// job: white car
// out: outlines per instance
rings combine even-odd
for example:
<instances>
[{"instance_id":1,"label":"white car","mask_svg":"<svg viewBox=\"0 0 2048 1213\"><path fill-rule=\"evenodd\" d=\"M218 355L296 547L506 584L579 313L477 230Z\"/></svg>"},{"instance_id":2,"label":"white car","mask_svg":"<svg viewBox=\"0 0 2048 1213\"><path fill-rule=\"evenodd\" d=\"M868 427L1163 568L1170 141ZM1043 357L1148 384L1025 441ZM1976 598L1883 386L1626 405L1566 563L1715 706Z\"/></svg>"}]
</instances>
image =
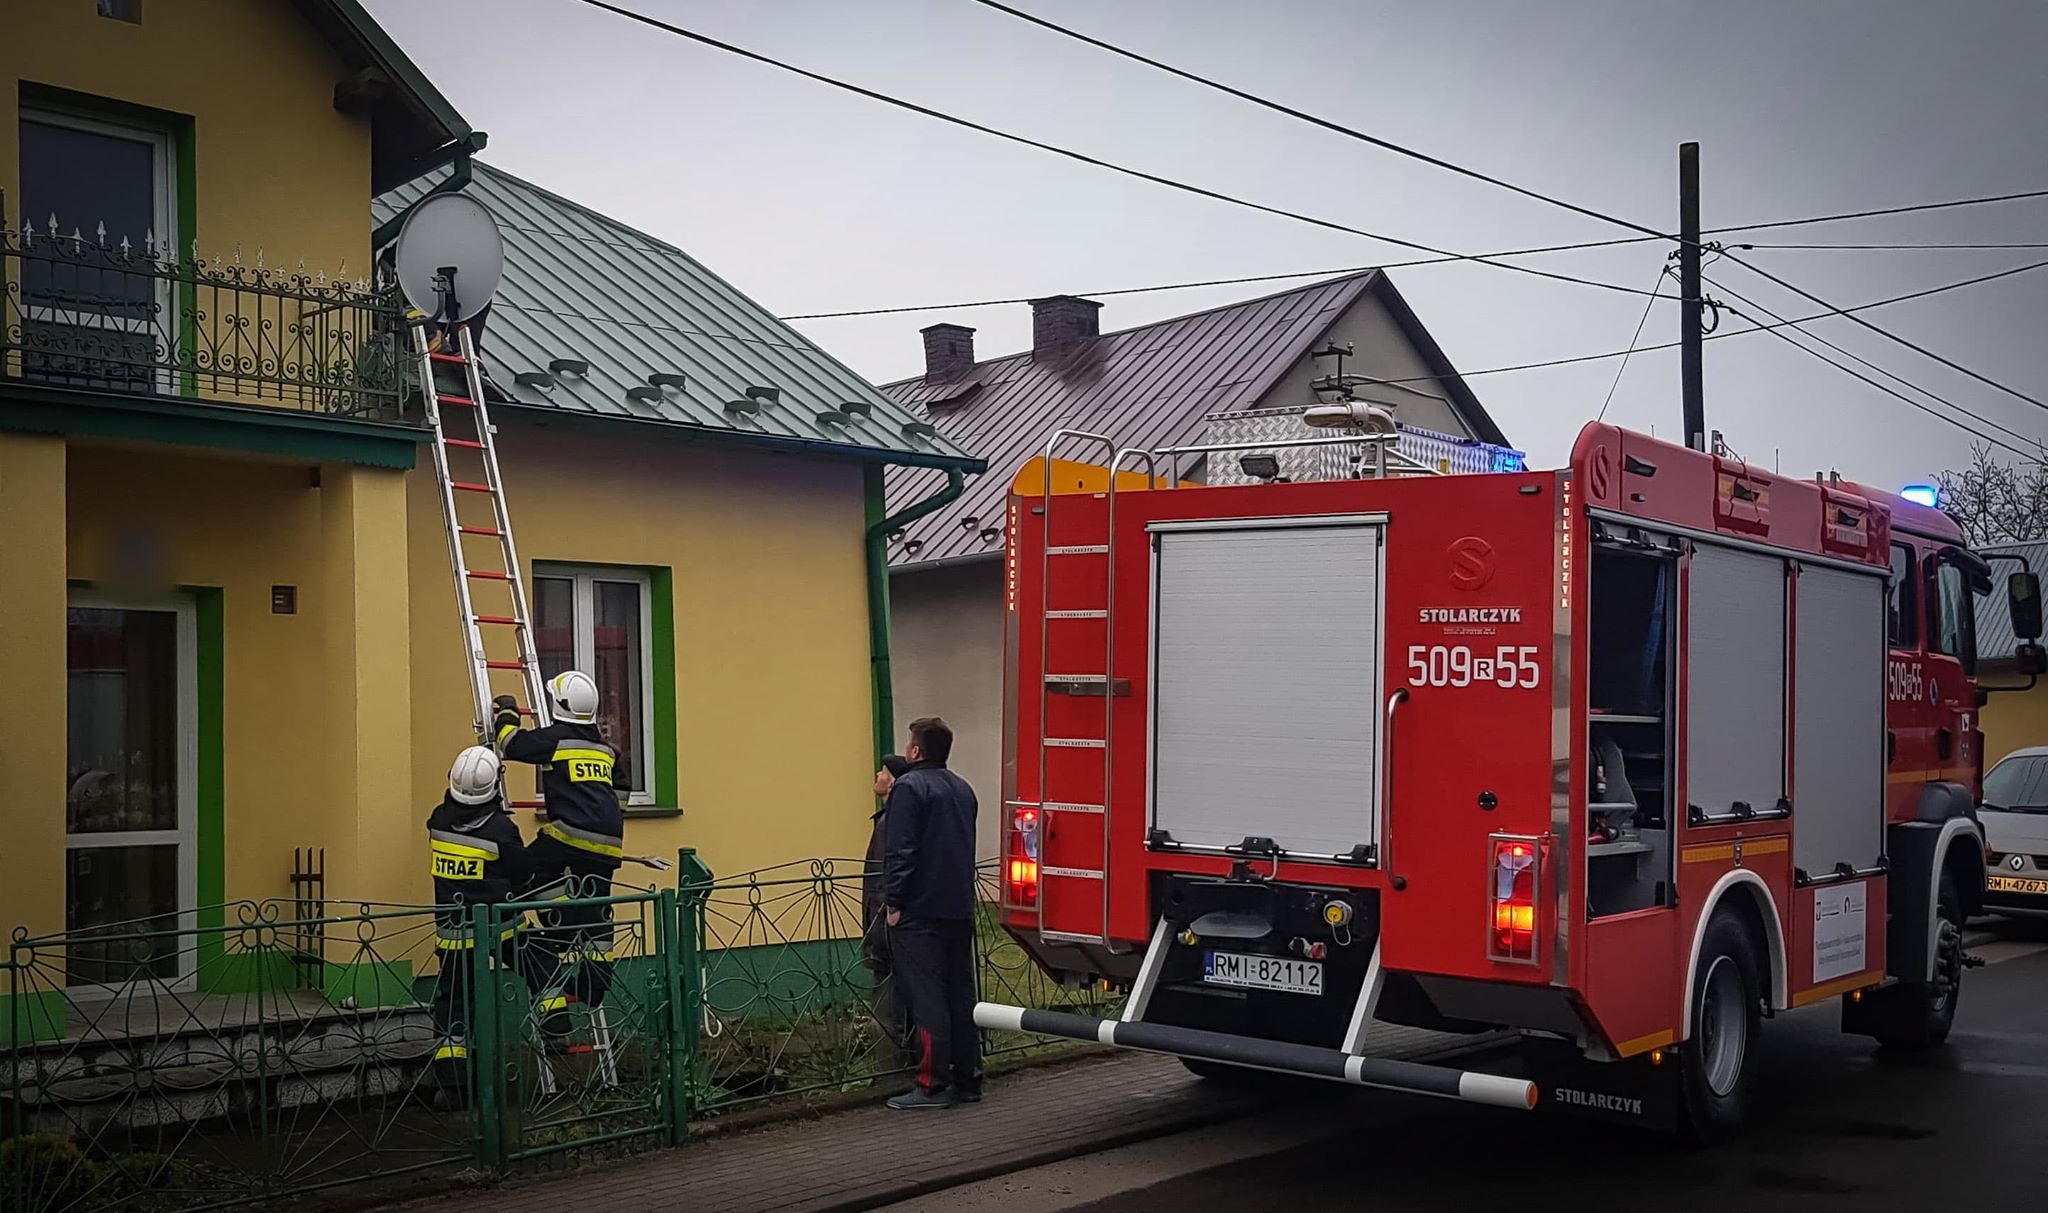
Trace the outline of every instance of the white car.
<instances>
[{"instance_id":1,"label":"white car","mask_svg":"<svg viewBox=\"0 0 2048 1213\"><path fill-rule=\"evenodd\" d=\"M2023 748L2006 756L1985 776L1980 818L1987 845L1987 909L1997 912L2024 911L2048 912L2048 746Z\"/></svg>"}]
</instances>

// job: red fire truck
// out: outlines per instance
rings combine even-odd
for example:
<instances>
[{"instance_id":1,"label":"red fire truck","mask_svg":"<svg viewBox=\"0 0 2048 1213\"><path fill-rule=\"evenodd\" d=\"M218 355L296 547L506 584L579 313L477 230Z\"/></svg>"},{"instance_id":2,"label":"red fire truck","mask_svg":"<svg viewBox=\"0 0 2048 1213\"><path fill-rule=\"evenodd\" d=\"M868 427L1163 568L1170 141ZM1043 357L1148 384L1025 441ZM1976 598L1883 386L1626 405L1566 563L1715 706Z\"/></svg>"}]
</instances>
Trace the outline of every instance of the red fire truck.
<instances>
[{"instance_id":1,"label":"red fire truck","mask_svg":"<svg viewBox=\"0 0 2048 1213\"><path fill-rule=\"evenodd\" d=\"M1568 470L1449 475L1389 455L1393 424L1345 405L1366 428L1279 446L1351 441L1372 450L1344 480L1244 484L1188 486L1177 469L1198 458L1220 468L1241 446L1117 452L1082 492L1046 473L1061 448L1105 440L1064 430L1051 441L1035 487L1009 498L1005 926L1046 970L1073 982L1107 981L1130 991L1118 1021L982 1003L979 1023L1176 1054L1198 1072L1279 1071L1502 1105L1618 1115L1714 1137L1739 1122L1761 1020L1792 1008L1838 999L1844 1028L1902 1048L1934 1046L1949 1032L1966 963L1959 927L1985 896L1985 854L1974 812L1983 765L1972 600L1993 588L1993 571L1939 510L1835 478L1798 480L1598 423L1581 431ZM1371 1057L1374 1023L1520 1033L1526 1078ZM2006 579L2020 636L2040 636L2038 581L2023 567Z\"/></svg>"}]
</instances>

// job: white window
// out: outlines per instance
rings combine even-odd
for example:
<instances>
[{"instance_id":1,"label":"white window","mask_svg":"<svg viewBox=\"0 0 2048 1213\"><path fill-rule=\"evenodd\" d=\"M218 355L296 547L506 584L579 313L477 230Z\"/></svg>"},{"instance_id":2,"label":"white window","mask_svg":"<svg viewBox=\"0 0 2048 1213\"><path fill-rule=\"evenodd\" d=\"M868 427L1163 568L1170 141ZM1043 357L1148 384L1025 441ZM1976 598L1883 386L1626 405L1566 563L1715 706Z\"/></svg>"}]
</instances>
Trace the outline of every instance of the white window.
<instances>
[{"instance_id":1,"label":"white window","mask_svg":"<svg viewBox=\"0 0 2048 1213\"><path fill-rule=\"evenodd\" d=\"M30 232L23 251L20 288L23 313L24 373L29 377L81 388L172 392L170 372L178 346L175 307L168 278L151 264L152 249L174 260L177 247L169 134L59 111L23 109L19 126L20 223Z\"/></svg>"},{"instance_id":2,"label":"white window","mask_svg":"<svg viewBox=\"0 0 2048 1213\"><path fill-rule=\"evenodd\" d=\"M116 986L143 979L173 981L190 975L189 939L159 933L189 927L196 880L196 623L191 602L129 603L72 595L67 626L66 928L76 940L65 950L67 985ZM94 934L120 936L101 945L87 942Z\"/></svg>"},{"instance_id":3,"label":"white window","mask_svg":"<svg viewBox=\"0 0 2048 1213\"><path fill-rule=\"evenodd\" d=\"M650 580L645 573L630 570L540 565L535 570L533 600L537 650L544 678L573 668L589 674L597 683L599 698L598 724L605 741L620 753L613 783L631 805L652 805L655 799L652 772L653 737Z\"/></svg>"}]
</instances>

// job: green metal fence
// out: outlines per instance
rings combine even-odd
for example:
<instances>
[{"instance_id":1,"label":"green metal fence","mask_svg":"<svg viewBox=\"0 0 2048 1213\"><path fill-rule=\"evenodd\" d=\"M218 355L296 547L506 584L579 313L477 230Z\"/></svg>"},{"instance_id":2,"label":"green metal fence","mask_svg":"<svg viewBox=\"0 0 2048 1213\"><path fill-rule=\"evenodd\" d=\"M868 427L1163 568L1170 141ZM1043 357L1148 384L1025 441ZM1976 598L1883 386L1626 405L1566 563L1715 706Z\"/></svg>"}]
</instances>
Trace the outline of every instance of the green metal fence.
<instances>
[{"instance_id":1,"label":"green metal fence","mask_svg":"<svg viewBox=\"0 0 2048 1213\"><path fill-rule=\"evenodd\" d=\"M695 1086L700 1112L712 1114L767 1100L856 1090L907 1074L912 1067L887 958L886 935L864 910L864 885L874 877L859 860L811 860L715 881L707 871L682 881L683 910L694 922L701 956L702 1032ZM976 964L981 996L990 1001L1100 1013L1113 1009L1116 996L1095 988L1067 989L1048 979L1001 927L993 910L995 870L984 868L984 910L976 926ZM984 1056L993 1060L1028 1051L1071 1047L1016 1033L985 1033Z\"/></svg>"},{"instance_id":2,"label":"green metal fence","mask_svg":"<svg viewBox=\"0 0 2048 1213\"><path fill-rule=\"evenodd\" d=\"M366 1197L389 1195L464 1169L503 1173L564 1150L664 1146L682 1141L693 1118L899 1081L909 1066L885 958L866 929L861 862L816 860L720 880L685 850L677 891L564 886L525 902L466 906L353 905L347 912L302 901L245 902L34 938L17 931L0 974L0 1213L184 1213L357 1184ZM976 934L982 996L1025 1005L1109 1010L1110 995L1049 983L989 915ZM983 1043L990 1059L1069 1045L992 1032Z\"/></svg>"}]
</instances>

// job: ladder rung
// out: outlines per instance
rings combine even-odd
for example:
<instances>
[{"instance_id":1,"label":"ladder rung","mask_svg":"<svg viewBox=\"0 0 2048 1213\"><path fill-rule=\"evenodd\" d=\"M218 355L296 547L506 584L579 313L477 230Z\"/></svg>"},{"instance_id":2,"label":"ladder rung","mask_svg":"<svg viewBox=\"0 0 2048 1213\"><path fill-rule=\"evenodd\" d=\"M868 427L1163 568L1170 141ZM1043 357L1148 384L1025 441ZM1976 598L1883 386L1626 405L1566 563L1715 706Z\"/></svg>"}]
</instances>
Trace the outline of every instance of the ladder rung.
<instances>
[{"instance_id":1,"label":"ladder rung","mask_svg":"<svg viewBox=\"0 0 2048 1213\"><path fill-rule=\"evenodd\" d=\"M1090 880L1101 880L1105 877L1101 870L1058 867L1042 867L1040 871L1041 875Z\"/></svg>"},{"instance_id":2,"label":"ladder rung","mask_svg":"<svg viewBox=\"0 0 2048 1213\"><path fill-rule=\"evenodd\" d=\"M442 403L474 408L474 401L465 396L437 393L437 398Z\"/></svg>"},{"instance_id":3,"label":"ladder rung","mask_svg":"<svg viewBox=\"0 0 2048 1213\"><path fill-rule=\"evenodd\" d=\"M432 360L459 364L463 364L466 360L459 355L436 352L432 352L428 355Z\"/></svg>"},{"instance_id":4,"label":"ladder rung","mask_svg":"<svg viewBox=\"0 0 2048 1213\"><path fill-rule=\"evenodd\" d=\"M1106 747L1106 741L1102 739L1074 738L1044 738L1043 745L1056 748L1085 748L1102 749Z\"/></svg>"},{"instance_id":5,"label":"ladder rung","mask_svg":"<svg viewBox=\"0 0 2048 1213\"><path fill-rule=\"evenodd\" d=\"M489 493L495 491L490 485L471 482L451 481L451 487L457 490L484 493Z\"/></svg>"},{"instance_id":6,"label":"ladder rung","mask_svg":"<svg viewBox=\"0 0 2048 1213\"><path fill-rule=\"evenodd\" d=\"M465 525L457 527L459 532L465 534L492 537L501 537L501 532L494 528L479 527Z\"/></svg>"},{"instance_id":7,"label":"ladder rung","mask_svg":"<svg viewBox=\"0 0 2048 1213\"><path fill-rule=\"evenodd\" d=\"M455 438L445 438L444 443L448 446L465 449L483 450L483 445L480 441Z\"/></svg>"},{"instance_id":8,"label":"ladder rung","mask_svg":"<svg viewBox=\"0 0 2048 1213\"><path fill-rule=\"evenodd\" d=\"M483 663L488 669L522 670L526 668L524 663L519 661L488 660Z\"/></svg>"},{"instance_id":9,"label":"ladder rung","mask_svg":"<svg viewBox=\"0 0 2048 1213\"><path fill-rule=\"evenodd\" d=\"M1093 610L1049 610L1043 613L1046 619L1057 620L1106 619L1108 614L1107 609L1097 609Z\"/></svg>"},{"instance_id":10,"label":"ladder rung","mask_svg":"<svg viewBox=\"0 0 2048 1213\"><path fill-rule=\"evenodd\" d=\"M483 570L465 570L465 575L470 578L503 581L510 581L507 573Z\"/></svg>"},{"instance_id":11,"label":"ladder rung","mask_svg":"<svg viewBox=\"0 0 2048 1213\"><path fill-rule=\"evenodd\" d=\"M1046 674L1043 679L1049 684L1102 684L1108 681L1107 675L1097 674Z\"/></svg>"},{"instance_id":12,"label":"ladder rung","mask_svg":"<svg viewBox=\"0 0 2048 1213\"><path fill-rule=\"evenodd\" d=\"M518 626L518 620L510 616L488 615L477 615L472 617L476 623Z\"/></svg>"},{"instance_id":13,"label":"ladder rung","mask_svg":"<svg viewBox=\"0 0 2048 1213\"><path fill-rule=\"evenodd\" d=\"M1108 544L1090 544L1088 545L1076 545L1054 546L1045 549L1047 555L1069 555L1108 554Z\"/></svg>"},{"instance_id":14,"label":"ladder rung","mask_svg":"<svg viewBox=\"0 0 2048 1213\"><path fill-rule=\"evenodd\" d=\"M540 800L522 800L508 802L510 807L536 809L544 807L544 801Z\"/></svg>"}]
</instances>

